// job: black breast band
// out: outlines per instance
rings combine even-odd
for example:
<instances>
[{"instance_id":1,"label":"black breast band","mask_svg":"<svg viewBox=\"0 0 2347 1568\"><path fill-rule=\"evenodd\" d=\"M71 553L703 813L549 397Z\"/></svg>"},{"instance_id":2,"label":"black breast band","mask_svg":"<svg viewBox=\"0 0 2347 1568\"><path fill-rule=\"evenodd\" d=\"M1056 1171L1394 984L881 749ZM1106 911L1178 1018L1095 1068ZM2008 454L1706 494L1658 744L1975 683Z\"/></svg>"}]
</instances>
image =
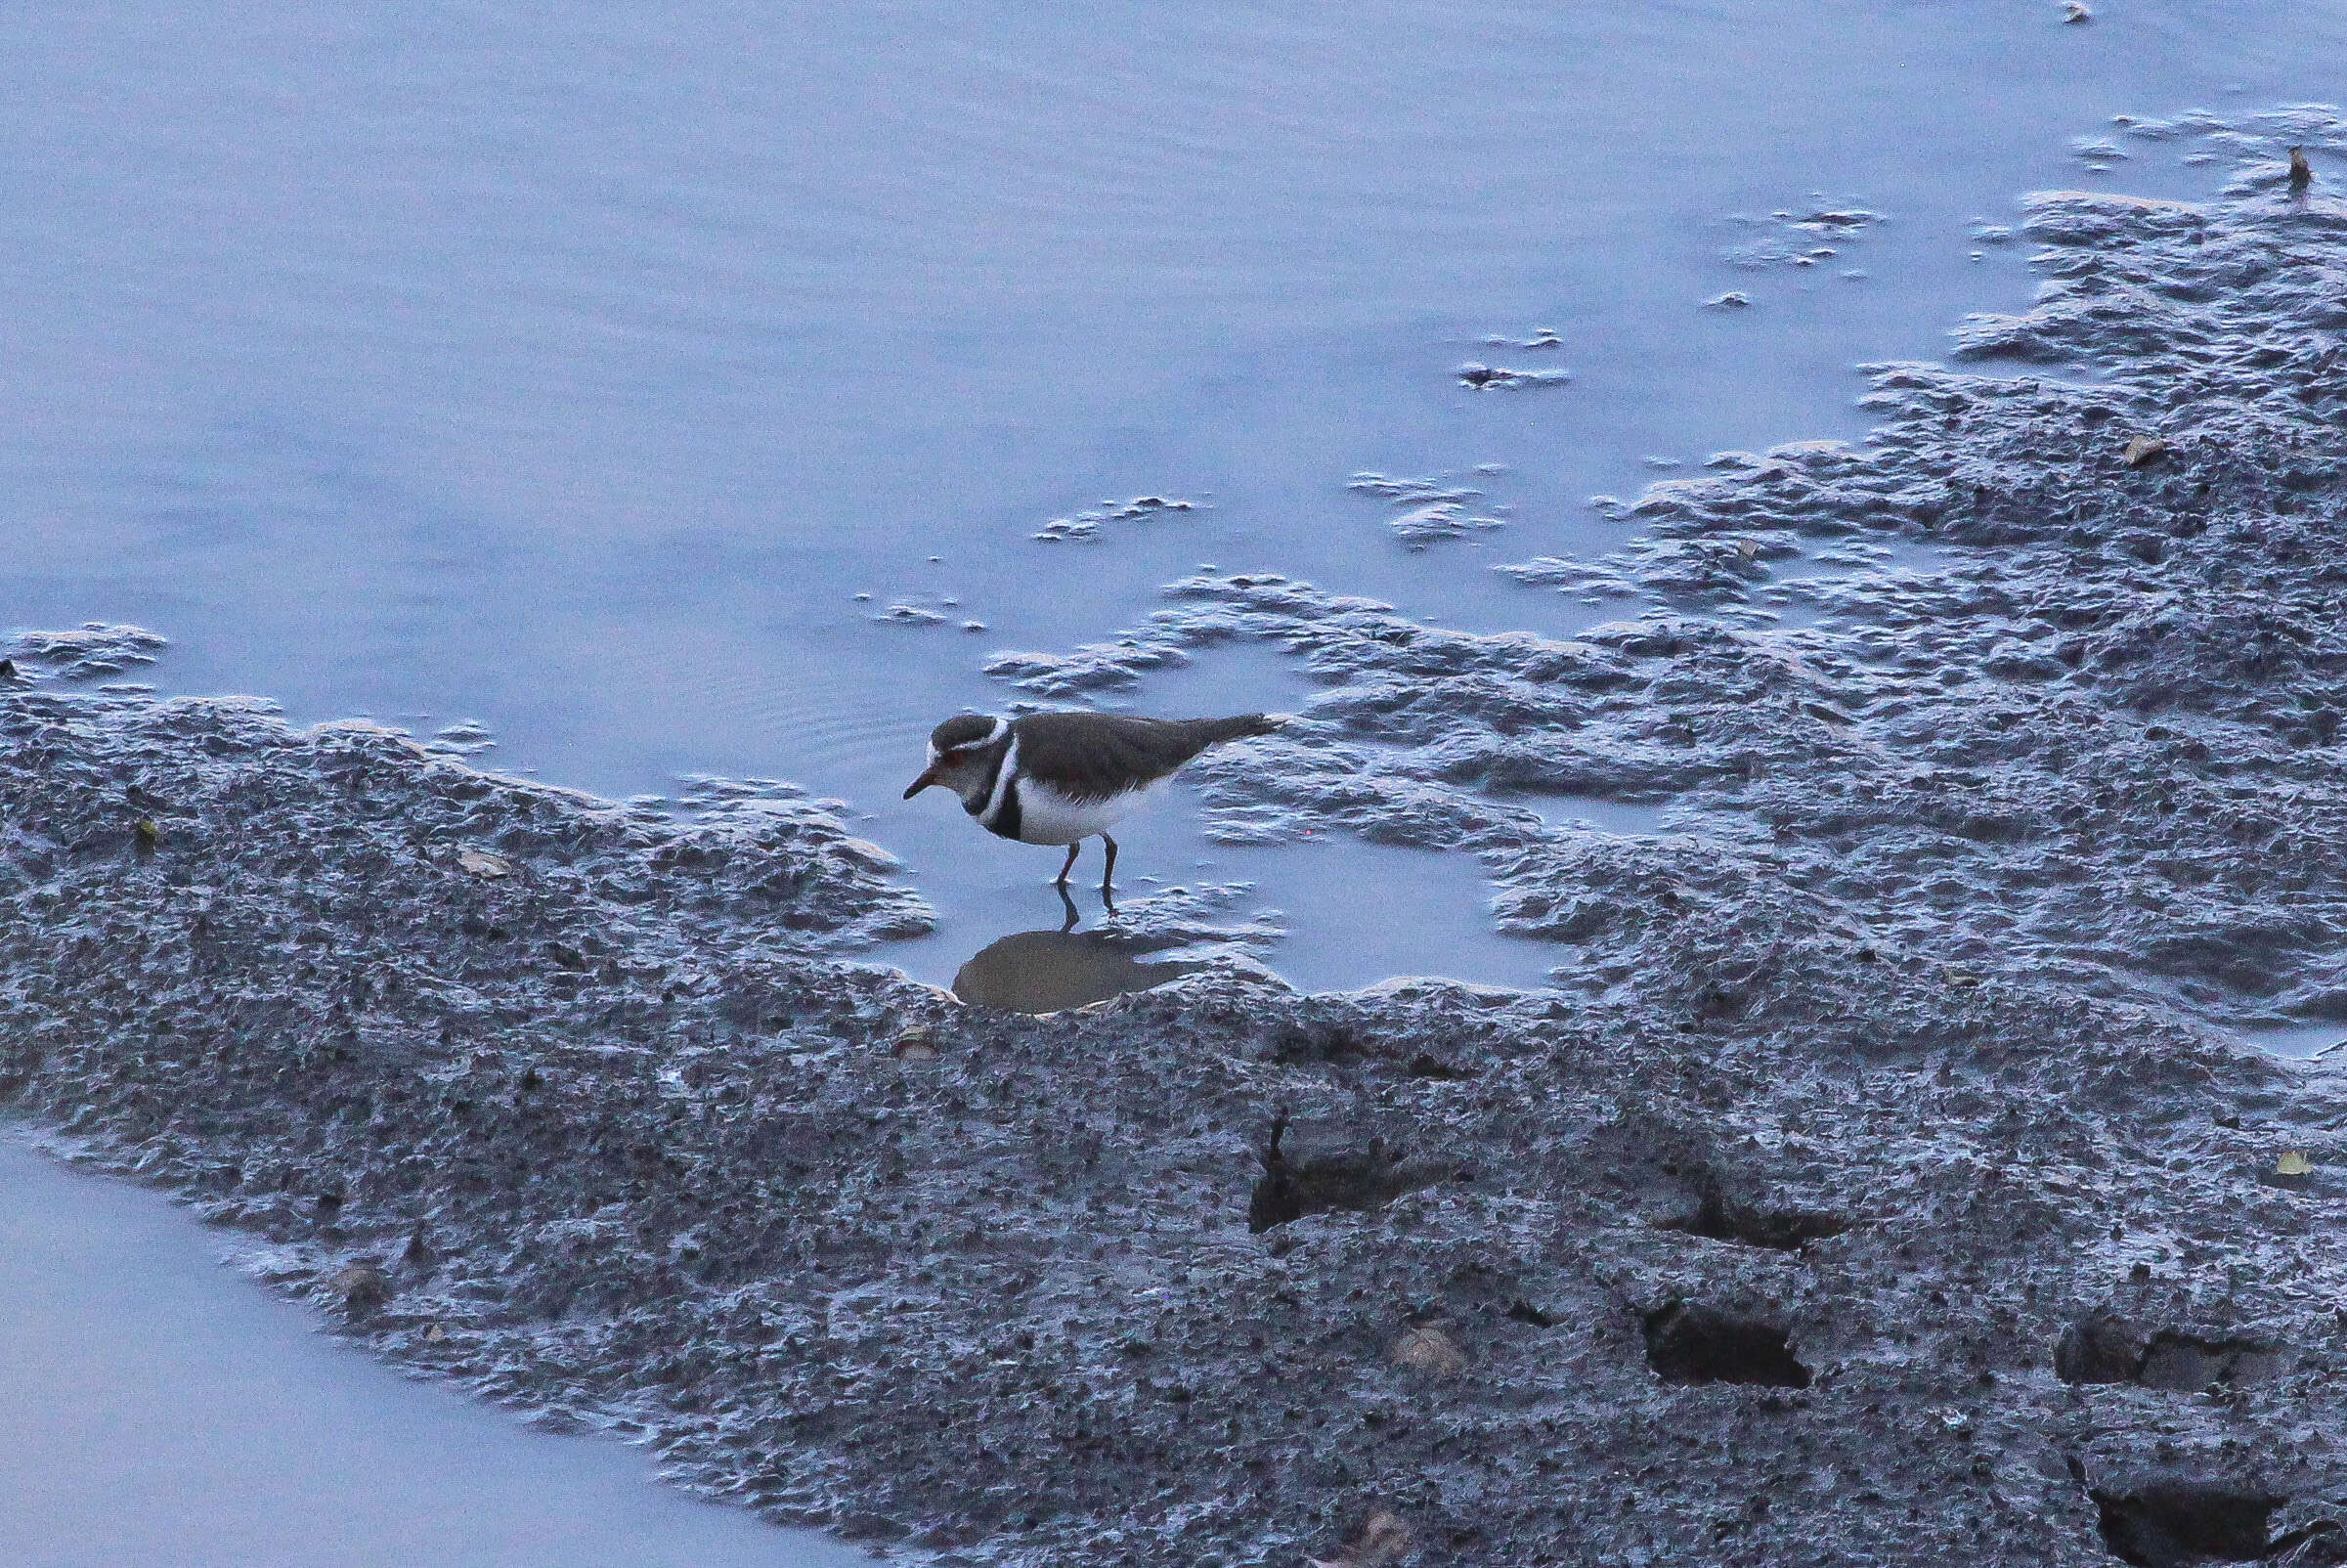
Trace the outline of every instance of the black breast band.
<instances>
[{"instance_id":1,"label":"black breast band","mask_svg":"<svg viewBox=\"0 0 2347 1568\"><path fill-rule=\"evenodd\" d=\"M1015 774L1004 788L1001 803L990 821L981 818L985 826L996 835L1016 841L1020 838L1022 819L1020 792L1020 780Z\"/></svg>"}]
</instances>

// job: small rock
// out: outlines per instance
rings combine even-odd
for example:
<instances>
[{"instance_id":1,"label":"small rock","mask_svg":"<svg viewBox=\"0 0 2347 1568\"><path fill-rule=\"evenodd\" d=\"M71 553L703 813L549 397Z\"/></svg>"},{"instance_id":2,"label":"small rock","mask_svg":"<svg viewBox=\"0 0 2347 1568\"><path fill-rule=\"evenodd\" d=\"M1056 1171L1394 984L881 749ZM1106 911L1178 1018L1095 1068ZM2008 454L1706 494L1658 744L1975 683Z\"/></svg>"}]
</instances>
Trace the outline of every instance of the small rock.
<instances>
[{"instance_id":1,"label":"small rock","mask_svg":"<svg viewBox=\"0 0 2347 1568\"><path fill-rule=\"evenodd\" d=\"M503 856L481 850L464 850L457 857L458 867L475 876L493 880L506 878L512 874L513 864Z\"/></svg>"},{"instance_id":2,"label":"small rock","mask_svg":"<svg viewBox=\"0 0 2347 1568\"><path fill-rule=\"evenodd\" d=\"M1467 1369L1467 1359L1456 1342L1440 1328L1432 1326L1422 1326L1413 1328L1396 1341L1389 1352L1390 1359L1398 1366L1446 1377L1457 1376Z\"/></svg>"},{"instance_id":3,"label":"small rock","mask_svg":"<svg viewBox=\"0 0 2347 1568\"><path fill-rule=\"evenodd\" d=\"M2163 439L2148 436L2139 436L2131 439L2123 453L2123 461L2129 468L2141 468L2168 455L2169 445Z\"/></svg>"},{"instance_id":4,"label":"small rock","mask_svg":"<svg viewBox=\"0 0 2347 1568\"><path fill-rule=\"evenodd\" d=\"M903 1030L892 1043L891 1052L897 1059L908 1061L926 1061L934 1059L938 1055L936 1031L929 1025L914 1025Z\"/></svg>"},{"instance_id":5,"label":"small rock","mask_svg":"<svg viewBox=\"0 0 2347 1568\"><path fill-rule=\"evenodd\" d=\"M377 1310L388 1300L391 1292L389 1281L377 1263L370 1259L361 1259L345 1267L328 1281L328 1287L346 1313L353 1318L367 1317Z\"/></svg>"},{"instance_id":6,"label":"small rock","mask_svg":"<svg viewBox=\"0 0 2347 1568\"><path fill-rule=\"evenodd\" d=\"M1408 1525L1393 1511L1380 1507L1371 1511L1360 1530L1348 1540L1334 1558L1306 1557L1313 1568L1384 1568L1408 1555L1416 1543Z\"/></svg>"},{"instance_id":7,"label":"small rock","mask_svg":"<svg viewBox=\"0 0 2347 1568\"><path fill-rule=\"evenodd\" d=\"M1456 374L1460 383L1476 389L1500 388L1561 384L1571 379L1569 372L1561 370L1522 370L1472 363L1459 368Z\"/></svg>"},{"instance_id":8,"label":"small rock","mask_svg":"<svg viewBox=\"0 0 2347 1568\"><path fill-rule=\"evenodd\" d=\"M2311 186L2313 171L2302 147L2294 147L2289 150L2290 156L2288 186L2293 193L2303 193Z\"/></svg>"},{"instance_id":9,"label":"small rock","mask_svg":"<svg viewBox=\"0 0 2347 1568\"><path fill-rule=\"evenodd\" d=\"M1750 307L1752 303L1750 296L1740 291L1727 291L1705 301L1705 309L1741 309Z\"/></svg>"},{"instance_id":10,"label":"small rock","mask_svg":"<svg viewBox=\"0 0 2347 1568\"><path fill-rule=\"evenodd\" d=\"M2077 24L2089 22L2092 18L2093 14L2090 8L2080 0L2067 0L2065 7L2064 23L2069 24Z\"/></svg>"}]
</instances>

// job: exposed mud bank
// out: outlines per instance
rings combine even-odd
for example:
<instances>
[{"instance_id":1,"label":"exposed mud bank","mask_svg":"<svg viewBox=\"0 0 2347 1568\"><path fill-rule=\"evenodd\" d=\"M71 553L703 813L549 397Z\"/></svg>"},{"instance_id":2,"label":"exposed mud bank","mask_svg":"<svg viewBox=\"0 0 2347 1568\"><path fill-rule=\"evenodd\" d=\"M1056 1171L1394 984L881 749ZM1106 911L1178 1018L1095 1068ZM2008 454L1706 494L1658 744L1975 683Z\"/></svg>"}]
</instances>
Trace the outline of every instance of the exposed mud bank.
<instances>
[{"instance_id":1,"label":"exposed mud bank","mask_svg":"<svg viewBox=\"0 0 2347 1568\"><path fill-rule=\"evenodd\" d=\"M1484 849L1504 866L1511 925L1580 944L1574 993L1527 998L1432 982L1305 998L1229 956L1164 989L1038 1020L976 1009L838 953L921 925L923 912L819 806L769 791L690 825L486 776L367 728L295 735L251 706L59 688L107 643L18 645L22 684L0 694L0 1092L90 1152L269 1241L267 1271L384 1353L569 1422L646 1436L686 1480L768 1512L979 1563L2131 1562L2347 1560L2346 1097L2337 1074L2213 1041L2189 1019L2340 1005L2339 685L2336 331L2347 214L2256 190L2207 210L2062 196L2035 208L2061 285L2033 317L1977 328L1980 348L2089 342L2116 368L2080 385L1903 367L1883 372L1884 440L1738 460L1640 503L1658 544L1625 579L1673 609L1571 640L1460 636L1275 578L1197 578L1140 644L1004 667L1057 696L1236 635L1286 641L1327 681L1299 736L1217 762L1216 795L1234 833L1321 824ZM1911 532L1941 542L1942 571L1770 585L1764 563L1817 535ZM1691 832L1616 838L1554 828L1509 794L1670 800ZM1814 596L1816 625L1771 632L1716 617L1775 591Z\"/></svg>"},{"instance_id":2,"label":"exposed mud bank","mask_svg":"<svg viewBox=\"0 0 2347 1568\"><path fill-rule=\"evenodd\" d=\"M268 1241L267 1277L323 1303L378 1350L572 1423L647 1436L685 1479L771 1513L980 1560L1183 1563L1339 1557L1355 1534L1428 1561L2096 1561L2182 1487L2255 1500L2269 1540L2311 1525L2341 1491L2342 1116L2336 1080L2212 1044L2149 1011L1997 976L1975 985L1880 960L1784 901L1687 911L1647 937L1637 998L1588 1005L1426 984L1307 999L1229 964L1091 1013L1027 1019L964 1008L886 971L801 955L895 909L820 828L688 866L700 830L634 822L569 795L492 782L371 731L297 737L236 706L22 694L7 697L5 1090L93 1153ZM754 860L804 894L800 913L683 915ZM1281 1157L1308 1211L1257 1232L1270 1116L1294 1113ZM2308 1150L2319 1175L2287 1190L2259 1180L2283 1147ZM467 851L508 859L504 877L462 869Z\"/></svg>"}]
</instances>

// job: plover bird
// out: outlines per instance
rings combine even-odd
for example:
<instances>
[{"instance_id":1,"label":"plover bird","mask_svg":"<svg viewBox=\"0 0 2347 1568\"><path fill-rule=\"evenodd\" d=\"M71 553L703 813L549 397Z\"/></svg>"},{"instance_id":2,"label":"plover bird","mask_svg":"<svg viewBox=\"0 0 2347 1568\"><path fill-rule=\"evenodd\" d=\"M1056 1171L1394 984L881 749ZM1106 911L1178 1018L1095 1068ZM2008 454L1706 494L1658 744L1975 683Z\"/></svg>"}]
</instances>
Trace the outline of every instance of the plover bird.
<instances>
[{"instance_id":1,"label":"plover bird","mask_svg":"<svg viewBox=\"0 0 2347 1568\"><path fill-rule=\"evenodd\" d=\"M1167 778L1208 747L1226 741L1270 733L1285 721L1285 716L1254 714L1220 719L1165 719L1081 712L1032 714L1013 719L964 715L937 724L929 743L929 766L904 793L907 800L934 784L952 789L968 813L995 835L1026 844L1068 848L1056 884L1064 889L1084 838L1099 835L1107 848L1102 893L1108 897L1118 847L1107 830L1145 803Z\"/></svg>"}]
</instances>

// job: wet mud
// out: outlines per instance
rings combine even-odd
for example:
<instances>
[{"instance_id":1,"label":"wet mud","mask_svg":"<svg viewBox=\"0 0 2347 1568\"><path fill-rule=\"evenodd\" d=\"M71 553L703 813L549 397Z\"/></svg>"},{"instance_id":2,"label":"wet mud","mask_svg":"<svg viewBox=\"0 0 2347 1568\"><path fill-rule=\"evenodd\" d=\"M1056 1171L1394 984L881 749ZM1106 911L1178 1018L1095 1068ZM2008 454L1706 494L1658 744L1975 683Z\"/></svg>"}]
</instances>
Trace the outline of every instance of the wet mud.
<instances>
[{"instance_id":1,"label":"wet mud","mask_svg":"<svg viewBox=\"0 0 2347 1568\"><path fill-rule=\"evenodd\" d=\"M767 1513L964 1562L2132 1562L2347 1560L2341 1165L2347 1096L2334 1066L2278 1061L2211 1031L2209 1022L2347 1017L2341 963L2339 378L2347 218L2321 187L2294 200L2277 145L2342 140L2310 115L2228 142L2243 187L2203 207L2063 193L2031 204L2049 291L2028 316L1968 324L1962 365L1881 368L1875 441L1735 457L1623 508L1651 542L1612 565L1637 613L1571 635L1465 635L1278 576L1200 574L1133 637L997 664L1037 697L1083 697L1242 637L1290 648L1323 688L1298 721L1203 768L1224 833L1256 843L1326 830L1481 850L1502 881L1508 929L1557 943L1561 991L1527 995L1425 980L1305 997L1231 949L1168 985L1041 1017L972 1006L853 954L927 918L823 803L754 788L684 821L486 775L377 728L289 729L257 706L89 687L122 632L8 649L19 680L0 695L0 1095L72 1146L264 1241L263 1273L384 1354L567 1424L646 1440L680 1480ZM1772 563L1850 539L1930 543L1932 566L1771 579ZM1531 808L1556 796L1671 807L1670 834L1602 834ZM1816 609L1799 628L1722 619L1773 583Z\"/></svg>"},{"instance_id":2,"label":"wet mud","mask_svg":"<svg viewBox=\"0 0 2347 1568\"><path fill-rule=\"evenodd\" d=\"M1505 527L1505 518L1477 508L1484 500L1484 491L1441 478L1403 478L1366 471L1353 476L1347 487L1354 493L1385 501L1392 509L1387 525L1406 548L1415 551L1441 541L1458 539ZM1495 384L1488 379L1476 385Z\"/></svg>"}]
</instances>

